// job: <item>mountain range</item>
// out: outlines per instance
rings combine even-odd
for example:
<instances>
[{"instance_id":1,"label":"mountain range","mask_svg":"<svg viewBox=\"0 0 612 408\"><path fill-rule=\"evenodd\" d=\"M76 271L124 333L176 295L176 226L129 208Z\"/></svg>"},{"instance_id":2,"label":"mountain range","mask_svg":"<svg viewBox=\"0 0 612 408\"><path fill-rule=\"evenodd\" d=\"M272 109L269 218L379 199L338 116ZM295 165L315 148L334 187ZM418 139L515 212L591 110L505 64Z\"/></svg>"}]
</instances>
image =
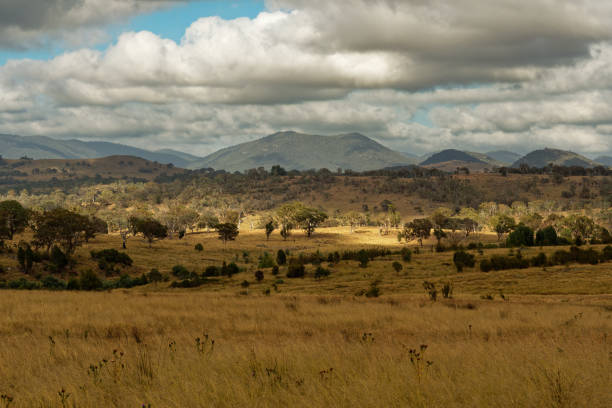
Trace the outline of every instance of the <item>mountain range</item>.
<instances>
[{"instance_id":1,"label":"mountain range","mask_svg":"<svg viewBox=\"0 0 612 408\"><path fill-rule=\"evenodd\" d=\"M612 166L612 157L604 156L592 160L573 152L548 148L531 152L524 156L508 151L496 151L481 153L453 149L449 149L420 156L405 152L394 151L359 133L353 133L330 136L312 135L288 131L273 134L260 139L222 149L205 157L201 157L170 149L152 151L110 142L89 142L77 140L58 140L43 136L20 136L0 134L0 154L5 158L19 158L25 156L36 159L91 159L118 155L139 157L147 160L189 169L211 168L229 171L242 171L258 167L271 168L274 164L289 169L303 170L326 168L332 170L339 168L361 171L412 165L419 165L451 172L461 167L477 172L498 167L520 167L523 163L533 167L544 167L551 163L557 165L592 167L600 165Z\"/></svg>"},{"instance_id":2,"label":"mountain range","mask_svg":"<svg viewBox=\"0 0 612 408\"><path fill-rule=\"evenodd\" d=\"M612 156L601 156L599 157L598 157L594 160L598 163L600 163L605 166L612 167Z\"/></svg>"},{"instance_id":3,"label":"mountain range","mask_svg":"<svg viewBox=\"0 0 612 408\"><path fill-rule=\"evenodd\" d=\"M151 151L115 143L94 141L88 142L77 140L59 140L43 136L20 136L0 134L0 154L5 158L19 158L25 156L35 159L82 159L99 158L118 155L126 155L138 157L148 160L166 164L170 163L178 167L187 168L191 162L201 159L200 157L168 149L157 151Z\"/></svg>"}]
</instances>

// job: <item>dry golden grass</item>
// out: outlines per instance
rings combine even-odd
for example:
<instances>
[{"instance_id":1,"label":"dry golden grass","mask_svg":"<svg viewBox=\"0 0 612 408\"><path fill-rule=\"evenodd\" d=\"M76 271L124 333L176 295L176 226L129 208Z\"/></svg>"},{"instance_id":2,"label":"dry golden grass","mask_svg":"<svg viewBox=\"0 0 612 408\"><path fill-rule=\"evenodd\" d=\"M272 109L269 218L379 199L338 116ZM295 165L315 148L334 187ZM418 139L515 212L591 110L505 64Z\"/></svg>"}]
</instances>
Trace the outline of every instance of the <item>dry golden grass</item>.
<instances>
[{"instance_id":1,"label":"dry golden grass","mask_svg":"<svg viewBox=\"0 0 612 408\"><path fill-rule=\"evenodd\" d=\"M263 296L241 296L184 291L170 293L131 291L104 293L4 292L0 300L0 393L14 398L11 407L61 407L60 389L70 394L65 406L88 407L226 407L267 406L316 407L441 407L608 407L611 400L610 320L612 313L609 296L572 298L513 297L510 301L485 301L463 296L451 301L432 303L419 296L389 296L373 300L348 296L283 295ZM421 367L411 362L409 350L423 344L427 345Z\"/></svg>"},{"instance_id":2,"label":"dry golden grass","mask_svg":"<svg viewBox=\"0 0 612 408\"><path fill-rule=\"evenodd\" d=\"M7 407L8 397L14 398L9 407L398 407L608 407L612 398L612 345L609 336L612 325L612 276L609 264L483 273L471 268L459 275L452 264L452 252L434 253L423 249L398 275L390 268L397 255L373 261L367 269L359 268L356 262L345 262L333 267L330 279L314 280L311 266L305 279L287 279L281 270L282 283L266 297L262 293L278 281L266 269L264 282L256 283L253 276L259 254L288 248L292 253L354 249L377 246L401 248L395 236L380 237L377 229L364 229L351 235L346 228L322 229L310 240L297 231L287 242L275 235L267 242L262 231L242 231L237 241L224 246L213 233L191 234L184 239L157 241L151 250L141 238L130 238L127 252L136 262L130 273L139 274L155 267L166 273L177 263L200 272L207 266L239 258L245 271L232 278L191 290L167 288L167 282L129 290L96 293L0 291L0 408ZM113 236L100 236L77 252L79 269L96 267L87 254L92 249L119 248L122 240ZM456 298L433 303L427 299L422 286L423 280L454 283ZM373 300L354 294L379 279L382 296ZM422 344L428 345L422 361L411 361L410 348L419 351ZM4 254L1 263L14 269L1 278L16 276L14 259ZM477 241L495 241L493 235L481 235ZM242 252L248 251L252 262L242 263ZM244 279L252 282L247 292L239 285ZM508 251L501 249L485 251L484 256ZM493 302L479 298L485 294L495 295ZM526 257L537 254L538 248L523 252ZM197 242L204 244L204 252L194 251Z\"/></svg>"}]
</instances>

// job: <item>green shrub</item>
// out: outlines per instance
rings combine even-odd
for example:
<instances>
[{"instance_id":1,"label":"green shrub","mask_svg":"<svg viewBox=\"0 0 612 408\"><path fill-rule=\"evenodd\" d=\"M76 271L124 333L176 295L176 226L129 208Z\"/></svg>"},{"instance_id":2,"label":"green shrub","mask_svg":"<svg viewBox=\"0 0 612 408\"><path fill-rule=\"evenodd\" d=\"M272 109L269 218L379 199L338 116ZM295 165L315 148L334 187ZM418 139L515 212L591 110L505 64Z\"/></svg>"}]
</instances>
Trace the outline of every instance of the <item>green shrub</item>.
<instances>
[{"instance_id":1,"label":"green shrub","mask_svg":"<svg viewBox=\"0 0 612 408\"><path fill-rule=\"evenodd\" d=\"M532 258L530 262L531 266L536 267L543 267L547 265L548 264L548 260L546 254L541 252L536 256Z\"/></svg>"},{"instance_id":2,"label":"green shrub","mask_svg":"<svg viewBox=\"0 0 612 408\"><path fill-rule=\"evenodd\" d=\"M260 270L257 270L254 275L256 280L259 282L261 282L264 278L264 272Z\"/></svg>"},{"instance_id":3,"label":"green shrub","mask_svg":"<svg viewBox=\"0 0 612 408\"><path fill-rule=\"evenodd\" d=\"M287 275L285 275L289 278L303 278L305 275L305 267L303 264L293 263L291 264L290 264L288 268Z\"/></svg>"},{"instance_id":4,"label":"green shrub","mask_svg":"<svg viewBox=\"0 0 612 408\"><path fill-rule=\"evenodd\" d=\"M315 271L315 279L320 279L325 278L330 276L330 270L319 266Z\"/></svg>"},{"instance_id":5,"label":"green shrub","mask_svg":"<svg viewBox=\"0 0 612 408\"><path fill-rule=\"evenodd\" d=\"M193 288L201 286L205 281L198 279L185 279L183 280L171 282L173 283L169 286L172 288Z\"/></svg>"},{"instance_id":6,"label":"green shrub","mask_svg":"<svg viewBox=\"0 0 612 408\"><path fill-rule=\"evenodd\" d=\"M239 268L235 262L231 262L231 263L226 265L225 261L223 264L221 268L221 275L230 277L240 272Z\"/></svg>"},{"instance_id":7,"label":"green shrub","mask_svg":"<svg viewBox=\"0 0 612 408\"><path fill-rule=\"evenodd\" d=\"M38 282L30 281L24 278L21 278L17 280L9 281L7 285L10 289L25 290L31 290L38 289L40 288L40 284Z\"/></svg>"},{"instance_id":8,"label":"green shrub","mask_svg":"<svg viewBox=\"0 0 612 408\"><path fill-rule=\"evenodd\" d=\"M184 266L180 265L175 265L172 269L171 274L172 272L172 275L180 279L186 279L190 276L190 272Z\"/></svg>"},{"instance_id":9,"label":"green shrub","mask_svg":"<svg viewBox=\"0 0 612 408\"><path fill-rule=\"evenodd\" d=\"M378 285L379 285L380 281L376 280L375 279L370 285L369 289L364 293L366 297L371 298L379 297L381 293L381 291Z\"/></svg>"},{"instance_id":10,"label":"green shrub","mask_svg":"<svg viewBox=\"0 0 612 408\"><path fill-rule=\"evenodd\" d=\"M71 278L68 282L66 286L66 289L69 290L80 290L81 288L80 280L79 280L75 278Z\"/></svg>"},{"instance_id":11,"label":"green shrub","mask_svg":"<svg viewBox=\"0 0 612 408\"><path fill-rule=\"evenodd\" d=\"M576 262L580 264L588 264L595 265L599 263L600 259L600 255L595 249L591 248L584 250L577 247L572 247L570 250Z\"/></svg>"},{"instance_id":12,"label":"green shrub","mask_svg":"<svg viewBox=\"0 0 612 408\"><path fill-rule=\"evenodd\" d=\"M102 260L109 264L113 265L118 264L125 266L130 266L133 264L133 260L126 253L120 252L115 249L106 249L99 251L90 251L91 259Z\"/></svg>"},{"instance_id":13,"label":"green shrub","mask_svg":"<svg viewBox=\"0 0 612 408\"><path fill-rule=\"evenodd\" d=\"M492 265L492 269L497 271L511 269L524 269L529 268L529 260L516 256L493 255L490 260Z\"/></svg>"},{"instance_id":14,"label":"green shrub","mask_svg":"<svg viewBox=\"0 0 612 408\"><path fill-rule=\"evenodd\" d=\"M97 274L91 270L87 270L81 274L80 279L80 289L82 290L89 291L98 290L102 288L103 284Z\"/></svg>"},{"instance_id":15,"label":"green shrub","mask_svg":"<svg viewBox=\"0 0 612 408\"><path fill-rule=\"evenodd\" d=\"M154 268L148 273L147 278L150 282L159 282L163 280L163 277L159 270L155 268Z\"/></svg>"},{"instance_id":16,"label":"green shrub","mask_svg":"<svg viewBox=\"0 0 612 408\"><path fill-rule=\"evenodd\" d=\"M197 243L194 248L196 251L201 252L205 249L204 248L202 244L201 243Z\"/></svg>"},{"instance_id":17,"label":"green shrub","mask_svg":"<svg viewBox=\"0 0 612 408\"><path fill-rule=\"evenodd\" d=\"M602 255L601 257L604 262L612 261L612 246L609 246L609 245L602 249Z\"/></svg>"},{"instance_id":18,"label":"green shrub","mask_svg":"<svg viewBox=\"0 0 612 408\"><path fill-rule=\"evenodd\" d=\"M490 272L493 268L493 266L490 260L488 259L483 259L480 263L480 270L483 272Z\"/></svg>"},{"instance_id":19,"label":"green shrub","mask_svg":"<svg viewBox=\"0 0 612 408\"><path fill-rule=\"evenodd\" d=\"M41 282L43 288L51 290L61 290L66 289L66 282L65 282L54 277L54 276L49 275L44 278L43 278Z\"/></svg>"},{"instance_id":20,"label":"green shrub","mask_svg":"<svg viewBox=\"0 0 612 408\"><path fill-rule=\"evenodd\" d=\"M264 252L259 261L258 268L271 268L275 266L276 264L272 256L266 252Z\"/></svg>"},{"instance_id":21,"label":"green shrub","mask_svg":"<svg viewBox=\"0 0 612 408\"><path fill-rule=\"evenodd\" d=\"M570 252L563 250L557 250L559 251L555 251L551 259L551 263L554 265L566 265L573 261L574 260L572 255Z\"/></svg>"},{"instance_id":22,"label":"green shrub","mask_svg":"<svg viewBox=\"0 0 612 408\"><path fill-rule=\"evenodd\" d=\"M207 266L203 274L204 277L213 277L220 276L221 274L220 268L219 268L215 266Z\"/></svg>"}]
</instances>

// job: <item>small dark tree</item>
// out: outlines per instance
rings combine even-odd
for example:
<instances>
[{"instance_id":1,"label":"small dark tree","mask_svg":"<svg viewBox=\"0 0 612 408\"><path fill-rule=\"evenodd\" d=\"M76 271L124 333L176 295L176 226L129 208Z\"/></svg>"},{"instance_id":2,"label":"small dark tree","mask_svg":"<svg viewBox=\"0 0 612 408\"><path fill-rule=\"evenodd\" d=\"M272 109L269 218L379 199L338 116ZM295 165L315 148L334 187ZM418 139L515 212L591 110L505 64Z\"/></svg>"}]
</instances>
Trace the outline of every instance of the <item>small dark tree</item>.
<instances>
[{"instance_id":1,"label":"small dark tree","mask_svg":"<svg viewBox=\"0 0 612 408\"><path fill-rule=\"evenodd\" d=\"M499 240L501 240L504 235L510 232L515 228L516 224L514 218L506 215L500 215L497 219L494 225L495 232L496 232Z\"/></svg>"},{"instance_id":2,"label":"small dark tree","mask_svg":"<svg viewBox=\"0 0 612 408\"><path fill-rule=\"evenodd\" d=\"M398 273L402 271L403 269L403 267L401 263L396 261L394 262L393 262L392 266L396 273Z\"/></svg>"},{"instance_id":3,"label":"small dark tree","mask_svg":"<svg viewBox=\"0 0 612 408\"><path fill-rule=\"evenodd\" d=\"M442 228L438 227L434 229L434 235L437 241L437 246L440 247L441 245L441 241L442 239L447 237L447 235L445 231Z\"/></svg>"},{"instance_id":4,"label":"small dark tree","mask_svg":"<svg viewBox=\"0 0 612 408\"><path fill-rule=\"evenodd\" d=\"M428 281L424 281L423 283L423 287L428 294L431 301L436 301L438 292L434 283Z\"/></svg>"},{"instance_id":5,"label":"small dark tree","mask_svg":"<svg viewBox=\"0 0 612 408\"><path fill-rule=\"evenodd\" d=\"M227 241L231 241L235 240L239 233L238 226L233 223L220 223L215 226L215 230L216 229L219 236L219 239L223 241L226 246Z\"/></svg>"},{"instance_id":6,"label":"small dark tree","mask_svg":"<svg viewBox=\"0 0 612 408\"><path fill-rule=\"evenodd\" d=\"M534 231L527 226L521 224L507 237L507 247L519 247L524 246L529 247L534 246Z\"/></svg>"},{"instance_id":7,"label":"small dark tree","mask_svg":"<svg viewBox=\"0 0 612 408\"><path fill-rule=\"evenodd\" d=\"M358 252L357 257L359 262L359 266L362 268L367 268L368 264L370 260L368 253L364 250L363 249Z\"/></svg>"},{"instance_id":8,"label":"small dark tree","mask_svg":"<svg viewBox=\"0 0 612 408\"><path fill-rule=\"evenodd\" d=\"M458 272L463 272L464 267L470 267L470 268L475 266L475 257L474 255L464 251L458 251L454 253L453 260Z\"/></svg>"},{"instance_id":9,"label":"small dark tree","mask_svg":"<svg viewBox=\"0 0 612 408\"><path fill-rule=\"evenodd\" d=\"M298 210L294 217L296 223L302 227L306 233L308 238L310 238L317 227L328 218L327 214L313 208L303 207Z\"/></svg>"},{"instance_id":10,"label":"small dark tree","mask_svg":"<svg viewBox=\"0 0 612 408\"><path fill-rule=\"evenodd\" d=\"M286 264L287 258L285 252L281 249L279 249L277 253L277 264L281 266Z\"/></svg>"},{"instance_id":11,"label":"small dark tree","mask_svg":"<svg viewBox=\"0 0 612 408\"><path fill-rule=\"evenodd\" d=\"M27 225L29 218L29 211L23 207L20 203L14 200L0 201L0 227L0 235L5 235L4 237L12 240L15 233L22 232Z\"/></svg>"},{"instance_id":12,"label":"small dark tree","mask_svg":"<svg viewBox=\"0 0 612 408\"><path fill-rule=\"evenodd\" d=\"M267 240L269 240L269 238L272 233L275 229L275 225L273 221L269 221L265 226L265 231Z\"/></svg>"},{"instance_id":13,"label":"small dark tree","mask_svg":"<svg viewBox=\"0 0 612 408\"><path fill-rule=\"evenodd\" d=\"M273 176L285 176L287 175L287 171L282 167L279 165L275 165L273 166L272 166L270 174Z\"/></svg>"},{"instance_id":14,"label":"small dark tree","mask_svg":"<svg viewBox=\"0 0 612 408\"><path fill-rule=\"evenodd\" d=\"M35 255L30 246L26 244L24 245L20 245L18 249L17 256L18 262L22 271L28 275L32 270Z\"/></svg>"},{"instance_id":15,"label":"small dark tree","mask_svg":"<svg viewBox=\"0 0 612 408\"><path fill-rule=\"evenodd\" d=\"M448 299L452 298L453 288L453 284L450 282L445 282L441 290L444 298Z\"/></svg>"},{"instance_id":16,"label":"small dark tree","mask_svg":"<svg viewBox=\"0 0 612 408\"><path fill-rule=\"evenodd\" d=\"M554 227L548 225L548 227L538 230L536 234L535 244L539 246L552 246L557 245L558 241L558 236L556 231Z\"/></svg>"},{"instance_id":17,"label":"small dark tree","mask_svg":"<svg viewBox=\"0 0 612 408\"><path fill-rule=\"evenodd\" d=\"M60 246L66 256L70 258L76 248L81 245L84 239L89 222L88 218L77 213L62 208L59 208L35 215L33 224L34 236L33 242L35 246L46 248L47 254L54 244Z\"/></svg>"},{"instance_id":18,"label":"small dark tree","mask_svg":"<svg viewBox=\"0 0 612 408\"><path fill-rule=\"evenodd\" d=\"M280 234L283 239L284 240L285 240L289 237L291 233L291 229L289 224L285 225L283 225L280 231Z\"/></svg>"},{"instance_id":19,"label":"small dark tree","mask_svg":"<svg viewBox=\"0 0 612 408\"><path fill-rule=\"evenodd\" d=\"M404 236L407 240L418 239L419 244L423 247L423 240L428 238L431 234L431 230L433 226L432 222L428 219L414 219L412 222L405 224L404 231Z\"/></svg>"},{"instance_id":20,"label":"small dark tree","mask_svg":"<svg viewBox=\"0 0 612 408\"><path fill-rule=\"evenodd\" d=\"M86 243L91 239L95 237L96 234L108 234L108 226L106 222L101 219L97 217L90 217L85 224L84 235L84 239Z\"/></svg>"},{"instance_id":21,"label":"small dark tree","mask_svg":"<svg viewBox=\"0 0 612 408\"><path fill-rule=\"evenodd\" d=\"M50 267L53 272L57 273L61 273L68 266L69 260L67 256L63 253L61 249L56 246L54 246L51 251L49 259L50 263Z\"/></svg>"},{"instance_id":22,"label":"small dark tree","mask_svg":"<svg viewBox=\"0 0 612 408\"><path fill-rule=\"evenodd\" d=\"M255 273L255 279L259 282L261 282L264 278L264 272L260 270L257 270Z\"/></svg>"},{"instance_id":23,"label":"small dark tree","mask_svg":"<svg viewBox=\"0 0 612 408\"><path fill-rule=\"evenodd\" d=\"M407 263L410 262L411 262L412 255L412 251L408 248L402 248L401 252L402 260Z\"/></svg>"},{"instance_id":24,"label":"small dark tree","mask_svg":"<svg viewBox=\"0 0 612 408\"><path fill-rule=\"evenodd\" d=\"M133 219L133 230L135 234L140 233L144 236L148 243L150 249L155 239L165 239L168 235L168 231L167 227L156 220L151 218L147 218L145 219Z\"/></svg>"}]
</instances>

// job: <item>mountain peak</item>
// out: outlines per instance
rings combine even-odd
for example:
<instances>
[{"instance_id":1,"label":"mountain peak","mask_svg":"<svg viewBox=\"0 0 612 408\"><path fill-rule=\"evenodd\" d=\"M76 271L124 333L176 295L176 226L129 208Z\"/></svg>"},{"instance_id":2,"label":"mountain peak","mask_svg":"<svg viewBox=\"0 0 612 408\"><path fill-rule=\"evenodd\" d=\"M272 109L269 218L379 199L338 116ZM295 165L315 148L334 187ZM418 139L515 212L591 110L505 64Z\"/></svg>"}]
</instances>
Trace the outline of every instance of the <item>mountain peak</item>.
<instances>
[{"instance_id":1,"label":"mountain peak","mask_svg":"<svg viewBox=\"0 0 612 408\"><path fill-rule=\"evenodd\" d=\"M519 167L522 165L527 165L531 167L536 167L541 168L546 167L551 164L561 166L569 166L594 167L600 164L574 152L547 147L543 149L532 151L515 162L511 167Z\"/></svg>"},{"instance_id":2,"label":"mountain peak","mask_svg":"<svg viewBox=\"0 0 612 408\"><path fill-rule=\"evenodd\" d=\"M327 168L332 170L337 168L350 169L358 171L379 169L389 167L414 164L410 159L359 133L350 133L333 136L312 135L290 131L282 131L253 141L222 149L191 165L190 168L207 168L224 169L228 171L242 171L253 168L262 167L269 168L274 165L281 165L289 170L293 169L301 170Z\"/></svg>"}]
</instances>

